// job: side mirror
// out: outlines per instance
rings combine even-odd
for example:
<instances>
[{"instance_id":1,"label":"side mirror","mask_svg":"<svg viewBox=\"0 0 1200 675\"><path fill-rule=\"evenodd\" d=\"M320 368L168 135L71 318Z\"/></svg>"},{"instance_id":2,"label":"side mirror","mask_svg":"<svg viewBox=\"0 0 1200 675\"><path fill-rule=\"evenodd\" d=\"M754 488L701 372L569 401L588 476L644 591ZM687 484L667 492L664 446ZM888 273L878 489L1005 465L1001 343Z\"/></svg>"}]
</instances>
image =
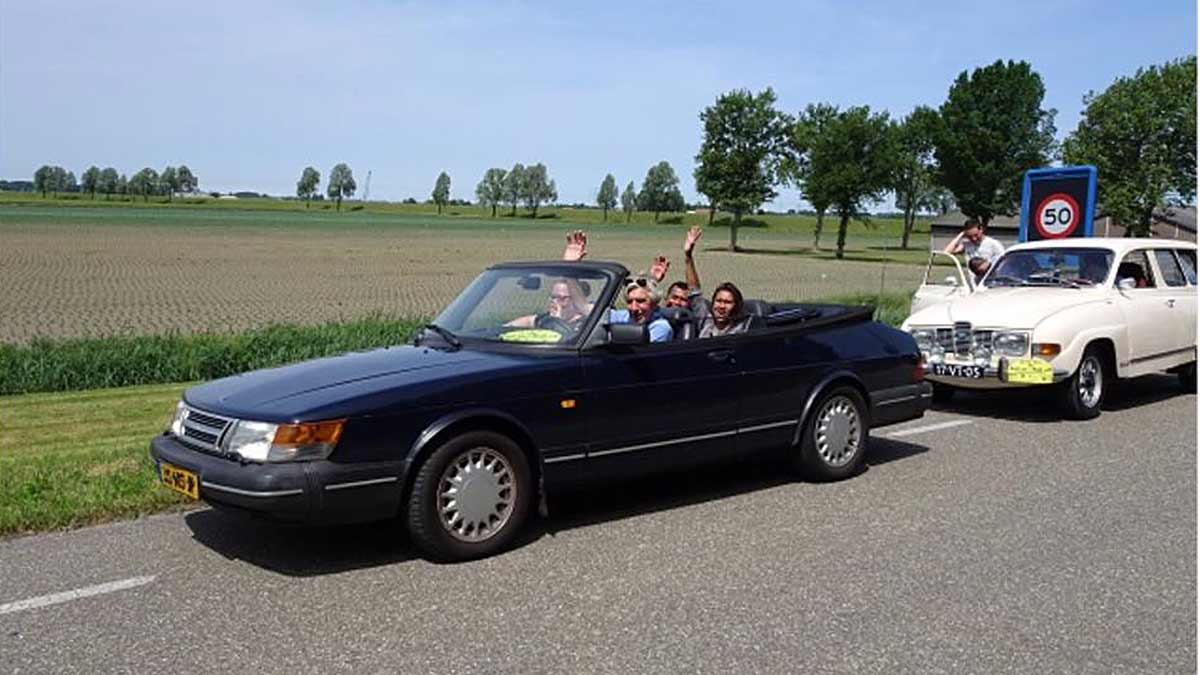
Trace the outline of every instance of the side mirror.
<instances>
[{"instance_id":1,"label":"side mirror","mask_svg":"<svg viewBox=\"0 0 1200 675\"><path fill-rule=\"evenodd\" d=\"M541 277L534 275L530 275L521 279L517 284L523 289L529 291L541 290Z\"/></svg>"},{"instance_id":2,"label":"side mirror","mask_svg":"<svg viewBox=\"0 0 1200 675\"><path fill-rule=\"evenodd\" d=\"M1136 280L1127 277L1118 279L1117 284L1118 289L1123 291L1135 289L1136 287Z\"/></svg>"},{"instance_id":3,"label":"side mirror","mask_svg":"<svg viewBox=\"0 0 1200 675\"><path fill-rule=\"evenodd\" d=\"M646 325L642 324L607 324L607 328L609 335L608 345L640 345L649 343L649 333Z\"/></svg>"}]
</instances>

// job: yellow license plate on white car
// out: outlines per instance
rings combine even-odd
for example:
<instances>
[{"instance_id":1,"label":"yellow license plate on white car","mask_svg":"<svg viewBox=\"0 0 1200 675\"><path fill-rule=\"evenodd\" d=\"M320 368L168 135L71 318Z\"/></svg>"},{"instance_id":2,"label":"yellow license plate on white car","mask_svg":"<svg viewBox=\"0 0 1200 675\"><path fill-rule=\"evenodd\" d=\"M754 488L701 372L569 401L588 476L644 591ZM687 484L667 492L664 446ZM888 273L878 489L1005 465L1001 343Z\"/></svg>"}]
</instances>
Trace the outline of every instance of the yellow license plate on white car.
<instances>
[{"instance_id":1,"label":"yellow license plate on white car","mask_svg":"<svg viewBox=\"0 0 1200 675\"><path fill-rule=\"evenodd\" d=\"M1009 361L1007 369L1007 381L1011 383L1028 384L1048 384L1053 382L1053 368L1048 362L1041 359L1031 358L1027 359L1014 359Z\"/></svg>"},{"instance_id":2,"label":"yellow license plate on white car","mask_svg":"<svg viewBox=\"0 0 1200 675\"><path fill-rule=\"evenodd\" d=\"M159 469L161 482L168 487L195 500L199 500L199 483L197 475L193 472L165 463L161 463Z\"/></svg>"}]
</instances>

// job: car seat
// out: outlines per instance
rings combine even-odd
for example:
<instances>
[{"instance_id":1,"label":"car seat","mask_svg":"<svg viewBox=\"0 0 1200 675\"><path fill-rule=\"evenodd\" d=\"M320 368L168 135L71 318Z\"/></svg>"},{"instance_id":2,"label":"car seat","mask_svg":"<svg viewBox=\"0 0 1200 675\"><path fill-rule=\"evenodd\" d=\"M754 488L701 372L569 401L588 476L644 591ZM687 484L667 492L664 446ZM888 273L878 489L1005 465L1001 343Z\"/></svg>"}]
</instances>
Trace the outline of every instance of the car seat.
<instances>
[{"instance_id":1,"label":"car seat","mask_svg":"<svg viewBox=\"0 0 1200 675\"><path fill-rule=\"evenodd\" d=\"M688 308L676 307L660 308L661 315L670 323L674 334L673 341L691 340L696 334L696 329L694 317Z\"/></svg>"}]
</instances>

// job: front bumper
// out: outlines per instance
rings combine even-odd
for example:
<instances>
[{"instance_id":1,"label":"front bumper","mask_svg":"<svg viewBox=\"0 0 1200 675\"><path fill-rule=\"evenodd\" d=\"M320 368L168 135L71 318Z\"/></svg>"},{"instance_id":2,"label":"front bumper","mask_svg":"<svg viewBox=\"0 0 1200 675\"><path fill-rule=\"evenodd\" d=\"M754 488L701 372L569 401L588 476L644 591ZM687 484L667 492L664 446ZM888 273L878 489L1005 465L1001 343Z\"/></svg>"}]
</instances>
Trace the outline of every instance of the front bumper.
<instances>
[{"instance_id":1,"label":"front bumper","mask_svg":"<svg viewBox=\"0 0 1200 675\"><path fill-rule=\"evenodd\" d=\"M169 435L162 434L151 440L150 454L156 466L164 462L195 473L199 481L199 497L214 507L285 522L323 524L359 522L389 518L396 514L400 505L401 463L364 463L344 464L328 461L265 464L243 463L229 458L202 453L180 443Z\"/></svg>"}]
</instances>

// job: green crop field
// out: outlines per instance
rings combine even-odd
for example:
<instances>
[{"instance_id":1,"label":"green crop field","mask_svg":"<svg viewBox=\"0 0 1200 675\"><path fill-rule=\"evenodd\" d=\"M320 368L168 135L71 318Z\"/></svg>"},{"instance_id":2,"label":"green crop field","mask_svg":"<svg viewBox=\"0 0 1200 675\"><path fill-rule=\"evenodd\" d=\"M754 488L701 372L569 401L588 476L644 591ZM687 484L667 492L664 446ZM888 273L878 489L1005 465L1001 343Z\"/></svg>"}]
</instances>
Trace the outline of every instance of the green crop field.
<instances>
[{"instance_id":1,"label":"green crop field","mask_svg":"<svg viewBox=\"0 0 1200 675\"><path fill-rule=\"evenodd\" d=\"M589 230L591 258L619 260L635 271L648 265L652 256L661 253L677 261L669 277L682 278L681 243L688 223L705 221L700 215L676 216L682 223L605 224L573 220L577 215L599 220L600 211L559 209L540 219L482 217L478 214L438 217L420 211L430 207L389 205L339 213L276 200L250 200L255 209L232 209L217 201L202 205L99 206L82 199L69 206L28 197L19 204L9 193L0 205L0 342L23 344L35 339L205 332L234 332L276 324L312 325L373 315L433 316L481 269L500 260L557 259L565 233L578 227ZM750 296L779 300L804 300L840 294L911 290L921 281L923 254L928 236L918 236L909 252L892 251L899 237L897 221L878 221L876 229L853 225L845 261L834 261L832 251L811 252L812 218L767 215L740 230L739 241L745 253L727 252L728 228L717 226L706 231L697 259L706 284L732 279ZM835 241L829 220L824 243Z\"/></svg>"}]
</instances>

